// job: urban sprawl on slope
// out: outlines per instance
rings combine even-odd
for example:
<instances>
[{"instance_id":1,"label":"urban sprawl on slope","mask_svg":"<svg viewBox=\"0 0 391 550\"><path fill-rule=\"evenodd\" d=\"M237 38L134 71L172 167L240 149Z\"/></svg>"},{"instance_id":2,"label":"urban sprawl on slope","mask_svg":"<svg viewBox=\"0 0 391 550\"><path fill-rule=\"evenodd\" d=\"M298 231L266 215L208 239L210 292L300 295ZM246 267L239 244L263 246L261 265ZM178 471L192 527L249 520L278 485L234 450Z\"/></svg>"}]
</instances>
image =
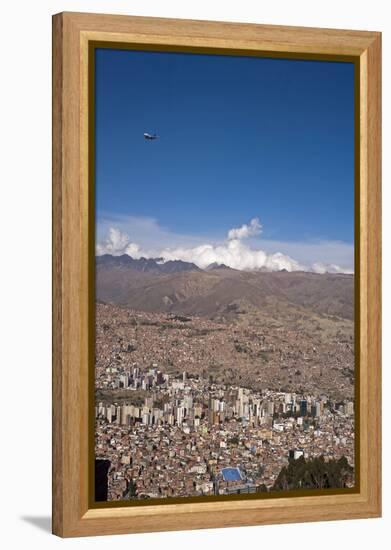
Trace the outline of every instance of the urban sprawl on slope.
<instances>
[{"instance_id":1,"label":"urban sprawl on slope","mask_svg":"<svg viewBox=\"0 0 391 550\"><path fill-rule=\"evenodd\" d=\"M161 359L166 337L161 329L146 345L142 354L137 353L137 326L143 322L156 328L168 321L162 314L146 314L97 303L96 390L96 458L110 460L107 500L141 498L184 497L258 492L272 489L279 473L291 458L323 456L326 460L346 457L352 467L354 462L354 402L349 391L345 399L323 392L309 391L302 387L297 390L262 386L259 382L251 385L246 377L243 386L235 380L209 374L207 368L195 368L190 354L182 356L180 361L153 362L153 356ZM179 318L170 322L183 334L186 320Z\"/></svg>"}]
</instances>

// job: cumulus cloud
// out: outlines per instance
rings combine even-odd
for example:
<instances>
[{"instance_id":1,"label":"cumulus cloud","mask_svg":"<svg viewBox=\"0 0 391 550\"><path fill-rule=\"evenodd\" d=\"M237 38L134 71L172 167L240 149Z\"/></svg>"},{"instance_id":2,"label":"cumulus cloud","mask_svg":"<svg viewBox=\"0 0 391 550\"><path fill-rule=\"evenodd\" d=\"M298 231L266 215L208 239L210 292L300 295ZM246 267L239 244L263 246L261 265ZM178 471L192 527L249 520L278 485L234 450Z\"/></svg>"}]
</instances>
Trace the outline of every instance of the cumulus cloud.
<instances>
[{"instance_id":1,"label":"cumulus cloud","mask_svg":"<svg viewBox=\"0 0 391 550\"><path fill-rule=\"evenodd\" d=\"M252 241L252 246L261 248L268 253L272 253L276 250L293 257L301 264L307 266L309 270L321 272L320 270L344 272L349 273L353 273L354 259L354 244L341 241L312 239L304 241L280 241L264 239L256 239Z\"/></svg>"},{"instance_id":2,"label":"cumulus cloud","mask_svg":"<svg viewBox=\"0 0 391 550\"><path fill-rule=\"evenodd\" d=\"M306 269L301 264L289 256L279 252L268 254L261 249L252 249L240 240L260 233L262 227L258 219L254 217L249 224L245 224L238 228L231 229L228 233L228 239L222 244L203 244L192 247L169 247L151 250L141 248L139 244L132 242L128 234L123 232L116 228L110 227L106 238L97 245L96 251L97 255L109 254L116 255L127 254L135 258L146 257L161 257L164 261L175 260L180 260L194 263L202 269L213 263L224 264L232 268L240 270L257 270L263 268L270 270L278 270L285 269L289 271Z\"/></svg>"},{"instance_id":3,"label":"cumulus cloud","mask_svg":"<svg viewBox=\"0 0 391 550\"><path fill-rule=\"evenodd\" d=\"M261 249L257 250L251 248L237 239L232 239L220 245L215 245L207 244L192 248L163 249L159 255L166 260L181 260L194 263L199 267L203 269L209 265L214 263L227 265L229 267L240 270L257 270L263 268L270 270L279 270L284 269L291 271L303 269L298 262L288 256L280 253L268 254Z\"/></svg>"},{"instance_id":4,"label":"cumulus cloud","mask_svg":"<svg viewBox=\"0 0 391 550\"><path fill-rule=\"evenodd\" d=\"M99 256L105 254L110 254L116 256L126 254L136 259L140 257L140 247L137 243L132 243L128 234L122 232L118 229L111 227L108 232L107 238L102 242L97 244L96 253Z\"/></svg>"},{"instance_id":5,"label":"cumulus cloud","mask_svg":"<svg viewBox=\"0 0 391 550\"><path fill-rule=\"evenodd\" d=\"M243 239L258 235L262 232L262 226L258 218L252 218L249 224L244 224L238 228L233 228L229 230L228 235L228 240L239 239Z\"/></svg>"},{"instance_id":6,"label":"cumulus cloud","mask_svg":"<svg viewBox=\"0 0 391 550\"><path fill-rule=\"evenodd\" d=\"M111 227L105 240L97 245L97 255L108 254L114 254L112 255L120 254L124 254L127 246L130 240L128 235L122 232L118 229Z\"/></svg>"},{"instance_id":7,"label":"cumulus cloud","mask_svg":"<svg viewBox=\"0 0 391 550\"><path fill-rule=\"evenodd\" d=\"M354 272L350 269L345 269L335 264L325 264L321 262L315 262L311 267L311 271L322 274L327 273L341 273L350 274Z\"/></svg>"},{"instance_id":8,"label":"cumulus cloud","mask_svg":"<svg viewBox=\"0 0 391 550\"><path fill-rule=\"evenodd\" d=\"M116 255L126 254L136 259L141 257L152 258L162 258L162 261L179 260L193 263L203 269L214 263L223 264L235 269L250 271L264 269L270 271L276 271L284 269L288 271L310 271L318 273L352 273L354 270L339 265L339 258L349 263L353 248L343 243L287 243L258 239L252 240L252 247L243 240L260 235L262 228L259 218L253 218L249 223L229 230L225 240L206 238L202 241L200 237L176 235L165 229L160 228L156 220L132 218L130 224L127 218L127 226L123 220L118 220L117 227L106 225L106 233L95 249L97 255L107 254ZM330 261L333 249L338 264ZM130 232L119 229L118 226L130 228ZM128 233L136 234L137 239L131 239ZM296 256L301 252L304 262ZM323 261L313 261L320 257ZM141 231L144 226L145 232Z\"/></svg>"},{"instance_id":9,"label":"cumulus cloud","mask_svg":"<svg viewBox=\"0 0 391 550\"><path fill-rule=\"evenodd\" d=\"M101 243L105 241L109 233L111 228L117 228L123 233L131 236L132 242L137 243L144 249L158 252L159 248L172 247L193 247L204 242L214 242L221 239L221 235L217 236L205 235L192 235L180 233L176 233L165 227L159 224L158 220L152 217L142 216L130 216L118 214L110 214L97 212L97 242Z\"/></svg>"}]
</instances>

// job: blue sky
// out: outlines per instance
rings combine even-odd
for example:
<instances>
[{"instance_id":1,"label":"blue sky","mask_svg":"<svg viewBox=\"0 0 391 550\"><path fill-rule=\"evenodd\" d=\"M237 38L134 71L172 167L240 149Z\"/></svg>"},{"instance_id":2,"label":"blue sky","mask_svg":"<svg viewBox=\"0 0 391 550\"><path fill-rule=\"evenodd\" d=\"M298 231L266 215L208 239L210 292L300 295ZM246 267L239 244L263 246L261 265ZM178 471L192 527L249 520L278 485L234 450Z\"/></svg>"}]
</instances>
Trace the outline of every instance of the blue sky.
<instances>
[{"instance_id":1,"label":"blue sky","mask_svg":"<svg viewBox=\"0 0 391 550\"><path fill-rule=\"evenodd\" d=\"M97 239L102 241L111 227L127 232L130 241L157 252L162 247L189 247L205 243L222 244L229 229L247 224L258 217L263 230L249 237L246 246L261 247L269 253L276 252L288 253L302 262L333 262L332 253L321 259L321 249L303 261L301 246L318 246L322 243L341 245L348 255L341 260L352 267L352 246L354 235L354 64L317 61L306 61L99 49L96 53L96 189ZM161 139L151 142L143 140L143 133L156 131Z\"/></svg>"}]
</instances>

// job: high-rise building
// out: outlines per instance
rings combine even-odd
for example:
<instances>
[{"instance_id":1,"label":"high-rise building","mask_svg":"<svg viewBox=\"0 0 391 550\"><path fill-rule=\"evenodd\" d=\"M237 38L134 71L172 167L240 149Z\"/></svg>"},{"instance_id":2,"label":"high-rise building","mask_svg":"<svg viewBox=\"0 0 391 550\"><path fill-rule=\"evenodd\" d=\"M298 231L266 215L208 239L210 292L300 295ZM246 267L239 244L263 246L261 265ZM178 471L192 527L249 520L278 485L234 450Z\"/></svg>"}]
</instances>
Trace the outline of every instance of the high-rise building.
<instances>
[{"instance_id":1,"label":"high-rise building","mask_svg":"<svg viewBox=\"0 0 391 550\"><path fill-rule=\"evenodd\" d=\"M116 424L120 424L121 422L121 407L119 406L117 406L115 410L116 412Z\"/></svg>"},{"instance_id":2,"label":"high-rise building","mask_svg":"<svg viewBox=\"0 0 391 550\"><path fill-rule=\"evenodd\" d=\"M183 402L184 407L188 410L190 410L193 406L193 398L191 394L187 394L189 395L185 395Z\"/></svg>"},{"instance_id":3,"label":"high-rise building","mask_svg":"<svg viewBox=\"0 0 391 550\"><path fill-rule=\"evenodd\" d=\"M274 403L273 401L269 401L267 404L267 411L268 415L273 416L274 412Z\"/></svg>"},{"instance_id":4,"label":"high-rise building","mask_svg":"<svg viewBox=\"0 0 391 550\"><path fill-rule=\"evenodd\" d=\"M145 397L145 407L149 408L147 409L151 409L153 408L154 400L152 396L148 396L150 397Z\"/></svg>"},{"instance_id":5,"label":"high-rise building","mask_svg":"<svg viewBox=\"0 0 391 550\"><path fill-rule=\"evenodd\" d=\"M345 406L345 414L349 415L353 415L354 413L354 403L352 402L347 402Z\"/></svg>"},{"instance_id":6,"label":"high-rise building","mask_svg":"<svg viewBox=\"0 0 391 550\"><path fill-rule=\"evenodd\" d=\"M184 407L182 406L180 406L176 408L176 416L177 424L180 425L181 425L184 419Z\"/></svg>"}]
</instances>

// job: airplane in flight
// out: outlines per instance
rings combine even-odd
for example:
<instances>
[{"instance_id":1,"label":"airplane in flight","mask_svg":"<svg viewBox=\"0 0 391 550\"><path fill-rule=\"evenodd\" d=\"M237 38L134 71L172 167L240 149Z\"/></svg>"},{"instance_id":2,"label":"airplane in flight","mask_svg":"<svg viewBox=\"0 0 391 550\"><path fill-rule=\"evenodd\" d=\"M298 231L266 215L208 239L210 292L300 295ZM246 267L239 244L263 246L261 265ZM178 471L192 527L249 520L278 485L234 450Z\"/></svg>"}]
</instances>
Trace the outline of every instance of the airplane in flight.
<instances>
[{"instance_id":1,"label":"airplane in flight","mask_svg":"<svg viewBox=\"0 0 391 550\"><path fill-rule=\"evenodd\" d=\"M144 138L147 140L155 140L159 138L159 137L156 133L152 134L145 132L144 134Z\"/></svg>"}]
</instances>

